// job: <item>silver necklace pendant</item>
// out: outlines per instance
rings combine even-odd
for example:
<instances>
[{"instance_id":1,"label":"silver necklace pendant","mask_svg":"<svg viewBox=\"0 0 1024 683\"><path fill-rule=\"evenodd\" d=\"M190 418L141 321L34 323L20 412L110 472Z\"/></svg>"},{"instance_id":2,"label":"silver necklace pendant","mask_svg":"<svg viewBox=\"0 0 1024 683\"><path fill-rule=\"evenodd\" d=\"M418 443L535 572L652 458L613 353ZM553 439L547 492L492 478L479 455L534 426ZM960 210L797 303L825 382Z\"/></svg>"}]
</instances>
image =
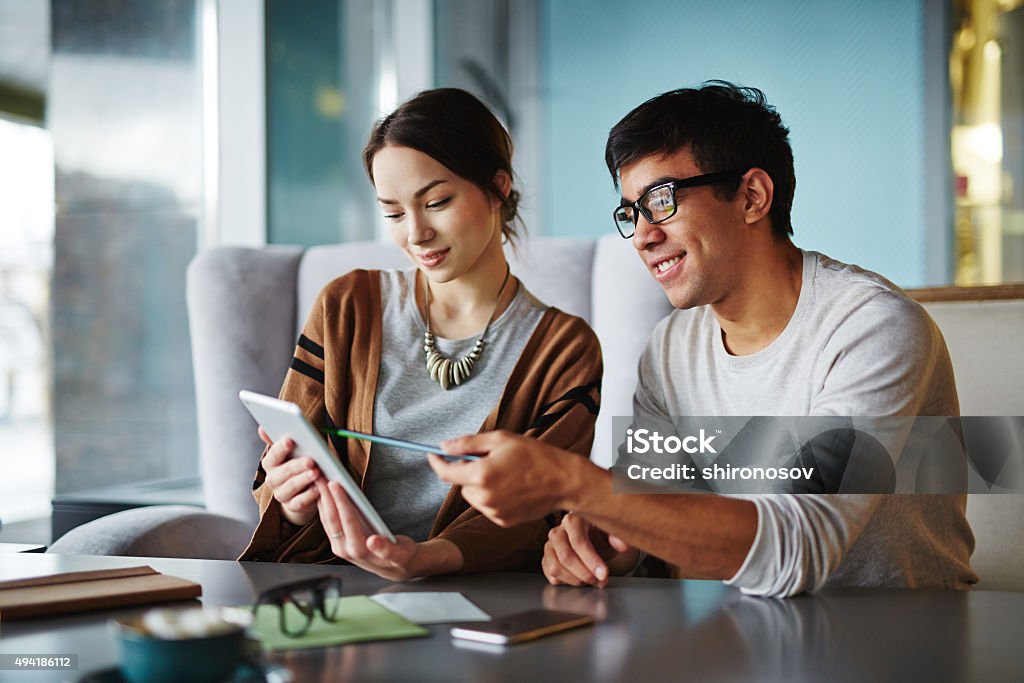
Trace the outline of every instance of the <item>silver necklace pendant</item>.
<instances>
[{"instance_id":1,"label":"silver necklace pendant","mask_svg":"<svg viewBox=\"0 0 1024 683\"><path fill-rule=\"evenodd\" d=\"M483 352L486 343L485 338L493 320L510 275L510 267L507 266L506 274L498 293L494 308L486 326L484 330L471 351L461 359L456 361L446 358L437 350L434 337L430 330L430 293L429 282L425 282L426 298L425 310L426 326L423 349L425 353L426 365L431 380L438 382L443 390L447 390L451 387L460 385L471 376L476 362Z\"/></svg>"}]
</instances>

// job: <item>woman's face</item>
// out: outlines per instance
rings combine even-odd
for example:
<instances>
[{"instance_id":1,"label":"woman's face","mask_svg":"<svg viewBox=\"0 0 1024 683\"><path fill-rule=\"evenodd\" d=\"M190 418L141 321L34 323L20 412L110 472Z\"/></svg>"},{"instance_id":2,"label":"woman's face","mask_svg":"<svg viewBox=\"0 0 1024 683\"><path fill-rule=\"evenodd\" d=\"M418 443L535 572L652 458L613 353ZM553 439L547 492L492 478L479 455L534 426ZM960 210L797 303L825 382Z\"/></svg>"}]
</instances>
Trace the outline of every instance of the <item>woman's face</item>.
<instances>
[{"instance_id":1,"label":"woman's face","mask_svg":"<svg viewBox=\"0 0 1024 683\"><path fill-rule=\"evenodd\" d=\"M464 178L459 177L429 155L407 147L389 145L381 149L373 158L372 173L378 201L396 244L406 252L414 264L434 282L449 282L469 272L480 264L494 259L480 259L485 255L502 254L500 204L495 198Z\"/></svg>"}]
</instances>

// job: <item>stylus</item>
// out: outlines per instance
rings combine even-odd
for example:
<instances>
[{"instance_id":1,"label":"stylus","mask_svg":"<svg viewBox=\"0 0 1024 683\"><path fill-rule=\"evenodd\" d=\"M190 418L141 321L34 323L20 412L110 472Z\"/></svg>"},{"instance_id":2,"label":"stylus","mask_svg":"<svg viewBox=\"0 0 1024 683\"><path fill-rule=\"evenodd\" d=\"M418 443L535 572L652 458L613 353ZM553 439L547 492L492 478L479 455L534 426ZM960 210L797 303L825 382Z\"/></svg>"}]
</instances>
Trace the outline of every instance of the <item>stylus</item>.
<instances>
[{"instance_id":1,"label":"stylus","mask_svg":"<svg viewBox=\"0 0 1024 683\"><path fill-rule=\"evenodd\" d=\"M444 453L440 447L427 445L376 435L341 429L324 430L329 434L391 446L396 448L434 454L449 462L462 461L472 461L479 460L481 456L473 455L451 455Z\"/></svg>"}]
</instances>

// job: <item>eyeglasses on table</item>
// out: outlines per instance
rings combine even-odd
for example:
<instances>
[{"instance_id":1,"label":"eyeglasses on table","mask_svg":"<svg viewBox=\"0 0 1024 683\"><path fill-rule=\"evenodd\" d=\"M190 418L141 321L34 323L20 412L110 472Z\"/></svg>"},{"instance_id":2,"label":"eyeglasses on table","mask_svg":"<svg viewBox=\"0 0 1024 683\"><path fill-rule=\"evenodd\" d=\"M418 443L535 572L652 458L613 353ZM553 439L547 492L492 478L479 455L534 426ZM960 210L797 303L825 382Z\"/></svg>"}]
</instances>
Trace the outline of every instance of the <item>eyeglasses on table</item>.
<instances>
[{"instance_id":1,"label":"eyeglasses on table","mask_svg":"<svg viewBox=\"0 0 1024 683\"><path fill-rule=\"evenodd\" d=\"M253 605L252 610L254 617L260 605L272 605L278 607L280 631L290 637L300 637L308 631L318 613L323 620L329 623L337 622L340 611L339 606L342 593L342 578L336 575L326 575L309 579L305 579L275 586L261 592Z\"/></svg>"}]
</instances>

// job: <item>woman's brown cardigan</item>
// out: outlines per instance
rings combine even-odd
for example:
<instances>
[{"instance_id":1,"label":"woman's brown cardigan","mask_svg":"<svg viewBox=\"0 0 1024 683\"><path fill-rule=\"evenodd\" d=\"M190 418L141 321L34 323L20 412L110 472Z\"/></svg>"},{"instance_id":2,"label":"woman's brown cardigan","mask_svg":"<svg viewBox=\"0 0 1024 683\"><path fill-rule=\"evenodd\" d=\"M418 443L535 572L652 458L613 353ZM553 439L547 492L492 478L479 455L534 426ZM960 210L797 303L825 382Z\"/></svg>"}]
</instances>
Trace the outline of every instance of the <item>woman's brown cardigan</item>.
<instances>
[{"instance_id":1,"label":"woman's brown cardigan","mask_svg":"<svg viewBox=\"0 0 1024 683\"><path fill-rule=\"evenodd\" d=\"M299 340L279 398L297 403L315 427L323 429L342 428L372 433L374 400L380 362L382 327L380 280L378 271L356 270L331 282L319 294ZM523 434L589 457L599 405L602 364L599 343L591 328L580 318L549 307L529 339L508 380L500 400L480 427L480 431L503 429ZM451 488L437 513L429 537L449 540L461 550L464 560L463 572L537 570L551 518L504 529L492 523L464 501L457 486ZM255 476L254 493L262 516L250 543L239 560L320 563L337 562L318 517L300 528L287 523L264 480L265 474L261 465ZM331 436L328 447L364 489L370 454L369 443Z\"/></svg>"}]
</instances>

